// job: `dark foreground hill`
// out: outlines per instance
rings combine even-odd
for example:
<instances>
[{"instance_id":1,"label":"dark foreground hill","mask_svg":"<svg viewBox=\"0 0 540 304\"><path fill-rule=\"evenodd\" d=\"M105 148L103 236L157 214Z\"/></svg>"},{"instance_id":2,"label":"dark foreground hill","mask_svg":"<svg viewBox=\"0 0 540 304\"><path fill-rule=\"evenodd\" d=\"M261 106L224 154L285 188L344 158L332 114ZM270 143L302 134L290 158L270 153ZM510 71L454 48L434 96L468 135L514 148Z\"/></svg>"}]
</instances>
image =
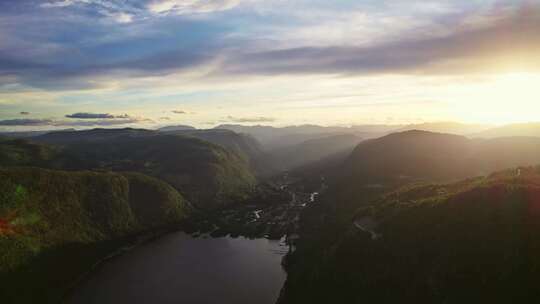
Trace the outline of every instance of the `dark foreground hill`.
<instances>
[{"instance_id":1,"label":"dark foreground hill","mask_svg":"<svg viewBox=\"0 0 540 304\"><path fill-rule=\"evenodd\" d=\"M540 269L540 168L521 168L445 185L439 184L410 186L388 194L359 209L349 222L337 223L329 220L330 214L325 215L326 229L332 237L305 240L288 260L288 279L282 303L362 303L366 302L389 303L401 302L412 303L530 303L540 301L540 293L536 287Z\"/></svg>"},{"instance_id":2,"label":"dark foreground hill","mask_svg":"<svg viewBox=\"0 0 540 304\"><path fill-rule=\"evenodd\" d=\"M20 140L8 141L0 141L0 153L7 156L0 160L0 165L28 165L67 170L82 170L97 169L113 171L133 171L143 173L160 179L169 183L197 207L210 208L245 197L255 182L255 179L246 160L236 153L218 145L192 137L161 133L147 130L127 129L93 129L95 130L50 133L33 139L34 144Z\"/></svg>"},{"instance_id":3,"label":"dark foreground hill","mask_svg":"<svg viewBox=\"0 0 540 304\"><path fill-rule=\"evenodd\" d=\"M79 172L56 171L34 168L17 167L12 168L0 168L0 275L2 303L58 303L68 287L73 284L80 274L90 269L91 265L122 244L122 240L130 236L177 224L188 214L190 207L181 195L169 185L156 179L137 173L101 173L85 171Z\"/></svg>"}]
</instances>

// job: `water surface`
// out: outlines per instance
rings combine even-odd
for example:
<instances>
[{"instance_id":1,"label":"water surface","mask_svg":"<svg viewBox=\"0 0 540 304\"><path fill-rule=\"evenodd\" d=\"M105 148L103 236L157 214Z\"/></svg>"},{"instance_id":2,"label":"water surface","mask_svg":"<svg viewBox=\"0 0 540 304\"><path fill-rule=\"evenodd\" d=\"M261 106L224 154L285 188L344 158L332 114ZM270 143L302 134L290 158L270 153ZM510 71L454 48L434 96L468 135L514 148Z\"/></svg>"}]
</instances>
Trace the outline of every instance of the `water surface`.
<instances>
[{"instance_id":1,"label":"water surface","mask_svg":"<svg viewBox=\"0 0 540 304\"><path fill-rule=\"evenodd\" d=\"M286 277L281 265L281 260L287 248L274 241L263 239L250 240L243 238L194 238L179 231L137 248L104 264L76 289L68 301L71 304L145 303L205 304L217 303L224 304L251 304L255 303L264 304L275 303Z\"/></svg>"}]
</instances>

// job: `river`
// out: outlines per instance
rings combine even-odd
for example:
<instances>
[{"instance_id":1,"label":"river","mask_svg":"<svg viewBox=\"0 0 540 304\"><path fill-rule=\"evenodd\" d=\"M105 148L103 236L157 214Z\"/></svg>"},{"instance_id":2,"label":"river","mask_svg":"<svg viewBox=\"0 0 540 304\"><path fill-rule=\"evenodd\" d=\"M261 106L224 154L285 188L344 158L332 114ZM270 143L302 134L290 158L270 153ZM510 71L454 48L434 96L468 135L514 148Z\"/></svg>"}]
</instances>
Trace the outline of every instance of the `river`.
<instances>
[{"instance_id":1,"label":"river","mask_svg":"<svg viewBox=\"0 0 540 304\"><path fill-rule=\"evenodd\" d=\"M123 255L106 262L93 272L72 294L66 302L72 304L110 304L125 303L144 304L149 303L200 304L233 304L269 304L276 302L287 275L281 267L281 260L288 248L278 242L265 239L225 238L194 238L182 232L177 232L141 246Z\"/></svg>"}]
</instances>

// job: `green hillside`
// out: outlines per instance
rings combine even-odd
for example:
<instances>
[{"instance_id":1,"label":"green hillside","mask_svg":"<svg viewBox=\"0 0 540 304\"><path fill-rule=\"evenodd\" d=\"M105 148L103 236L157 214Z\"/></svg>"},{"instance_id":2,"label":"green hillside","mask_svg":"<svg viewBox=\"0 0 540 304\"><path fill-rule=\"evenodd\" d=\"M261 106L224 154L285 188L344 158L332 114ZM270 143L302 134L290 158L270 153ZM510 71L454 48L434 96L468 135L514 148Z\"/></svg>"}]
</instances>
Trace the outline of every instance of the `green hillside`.
<instances>
[{"instance_id":1,"label":"green hillside","mask_svg":"<svg viewBox=\"0 0 540 304\"><path fill-rule=\"evenodd\" d=\"M17 166L30 165L41 166L47 164L56 154L59 151L53 147L29 142L21 139L4 139L0 138L0 166L19 165Z\"/></svg>"},{"instance_id":2,"label":"green hillside","mask_svg":"<svg viewBox=\"0 0 540 304\"><path fill-rule=\"evenodd\" d=\"M267 154L262 149L258 141L252 136L245 134L240 134L229 130L223 129L193 130L160 129L160 131L164 133L197 138L223 147L243 158L249 165L253 172L259 175L268 175L275 172L273 164L270 161Z\"/></svg>"},{"instance_id":3,"label":"green hillside","mask_svg":"<svg viewBox=\"0 0 540 304\"><path fill-rule=\"evenodd\" d=\"M126 237L175 224L184 218L190 210L189 206L180 194L170 186L156 179L136 173L111 173L55 171L35 168L13 167L15 168L0 168L0 278L2 299L10 303L58 302L59 298L80 274L88 270L92 264L119 246Z\"/></svg>"},{"instance_id":4,"label":"green hillside","mask_svg":"<svg viewBox=\"0 0 540 304\"><path fill-rule=\"evenodd\" d=\"M540 299L540 293L536 287L537 278L540 273L540 167L514 169L451 184L434 184L414 185L389 193L357 210L348 223L337 223L323 229L327 231L334 229L331 240L320 239L303 244L289 260L289 275L283 303L330 303L397 302L436 303L470 303L487 302L491 303L528 302Z\"/></svg>"},{"instance_id":5,"label":"green hillside","mask_svg":"<svg viewBox=\"0 0 540 304\"><path fill-rule=\"evenodd\" d=\"M95 129L84 131L68 131L51 133L32 139L37 143L31 143L20 140L0 142L0 154L13 154L9 158L1 159L0 163L6 166L15 165L29 165L66 170L81 170L98 169L112 171L133 171L156 177L169 183L198 208L211 208L243 198L250 192L255 180L246 159L236 153L218 145L192 137L177 135L170 135L147 130L127 129ZM51 151L46 157L39 156L34 150Z\"/></svg>"},{"instance_id":6,"label":"green hillside","mask_svg":"<svg viewBox=\"0 0 540 304\"><path fill-rule=\"evenodd\" d=\"M96 142L82 142L66 146L63 156L64 160L62 168L79 169L101 168L116 171L132 171L139 172L162 179L170 184L187 197L189 201L199 207L207 208L233 201L246 195L255 181L245 161L235 154L221 147L198 139L172 135L161 135L146 137L125 137Z\"/></svg>"}]
</instances>

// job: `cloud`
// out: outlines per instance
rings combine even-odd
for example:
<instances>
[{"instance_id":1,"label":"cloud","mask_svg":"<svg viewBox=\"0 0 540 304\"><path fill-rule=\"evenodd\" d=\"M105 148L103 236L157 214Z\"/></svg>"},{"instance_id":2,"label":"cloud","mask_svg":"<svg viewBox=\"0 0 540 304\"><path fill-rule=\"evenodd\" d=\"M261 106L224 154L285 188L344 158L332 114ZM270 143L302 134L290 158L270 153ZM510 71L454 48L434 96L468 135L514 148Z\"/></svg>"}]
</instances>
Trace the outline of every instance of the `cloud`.
<instances>
[{"instance_id":1,"label":"cloud","mask_svg":"<svg viewBox=\"0 0 540 304\"><path fill-rule=\"evenodd\" d=\"M158 14L175 14L180 15L198 13L207 13L227 10L237 6L242 2L239 0L157 0L151 2L147 7L150 12Z\"/></svg>"},{"instance_id":2,"label":"cloud","mask_svg":"<svg viewBox=\"0 0 540 304\"><path fill-rule=\"evenodd\" d=\"M196 112L192 112L183 110L172 110L171 112L175 114L183 115L192 114L196 114Z\"/></svg>"},{"instance_id":3,"label":"cloud","mask_svg":"<svg viewBox=\"0 0 540 304\"><path fill-rule=\"evenodd\" d=\"M16 119L0 120L0 126L8 126L12 127L19 126L79 126L83 127L88 126L88 127L97 126L108 126L121 125L143 123L150 123L154 122L150 119L141 117L127 117L129 118L109 119L83 120L66 120L44 119Z\"/></svg>"},{"instance_id":4,"label":"cloud","mask_svg":"<svg viewBox=\"0 0 540 304\"><path fill-rule=\"evenodd\" d=\"M260 117L236 117L228 115L225 119L221 120L223 122L227 122L244 123L248 123L267 122L273 122L277 120L275 118L258 116Z\"/></svg>"},{"instance_id":5,"label":"cloud","mask_svg":"<svg viewBox=\"0 0 540 304\"><path fill-rule=\"evenodd\" d=\"M129 23L133 21L133 15L126 13L117 13L112 16L116 22L121 23Z\"/></svg>"},{"instance_id":6,"label":"cloud","mask_svg":"<svg viewBox=\"0 0 540 304\"><path fill-rule=\"evenodd\" d=\"M307 46L301 47L232 54L225 59L224 66L220 72L225 75L230 74L251 74L266 75L295 73L302 74L360 74L383 73L445 73L486 71L504 68L507 63L511 69L518 62L530 69L540 69L540 36L538 32L540 25L540 6L530 6L479 21L469 20L455 27L451 33L436 37L418 38L407 36L398 40L370 46L338 45L313 47Z\"/></svg>"},{"instance_id":7,"label":"cloud","mask_svg":"<svg viewBox=\"0 0 540 304\"><path fill-rule=\"evenodd\" d=\"M124 118L122 119L109 119L87 120L65 121L58 121L54 122L54 126L82 126L80 127L89 126L87 127L96 126L108 126L121 125L132 124L145 123L143 122L150 123L154 122L150 119L144 118Z\"/></svg>"},{"instance_id":8,"label":"cloud","mask_svg":"<svg viewBox=\"0 0 540 304\"><path fill-rule=\"evenodd\" d=\"M109 17L113 17L114 20L120 23L127 23L131 22L137 17L142 19L154 16L173 14L180 15L199 14L217 12L232 9L240 4L242 0L147 0L133 1L111 0L58 0L44 3L40 5L43 8L65 8L76 7L97 8L102 15Z\"/></svg>"},{"instance_id":9,"label":"cloud","mask_svg":"<svg viewBox=\"0 0 540 304\"><path fill-rule=\"evenodd\" d=\"M451 73L496 70L508 62L518 63L529 69L540 69L540 16L539 6L534 4L527 6L514 2L507 5L451 3L444 1L413 1L409 2L391 1L384 5L351 2L346 4L321 5L320 0L313 4L301 1L277 12L276 6L250 0L162 0L158 1L84 0L60 0L46 2L47 15L41 10L29 11L15 17L0 11L0 41L0 75L10 80L0 79L0 85L17 85L23 88L37 88L52 91L86 90L121 87L134 78L156 79L169 75L195 75L201 83L216 79L230 81L255 75L310 74L350 75L379 74ZM314 33L311 27L319 21L340 20L345 16L352 17L341 27L348 28L357 27L363 31L331 31L332 27L323 22L321 31ZM191 13L222 11L240 6L245 2L256 3L251 11L237 11L200 18L184 16ZM395 12L381 14L379 10L388 10L387 6L411 7L403 13L405 21L399 21L401 16ZM95 21L100 16L126 23L119 26L111 26L110 22ZM274 6L274 11L268 16L256 10L260 7ZM340 5L376 7L363 10L354 7L337 12ZM416 19L430 21L401 27L401 23ZM300 36L285 36L279 33L302 31ZM372 35L371 29L377 29L377 39L363 39ZM422 13L411 12L417 5ZM424 15L440 11L436 17ZM507 9L506 6L522 9ZM389 29L384 24L393 24Z\"/></svg>"},{"instance_id":10,"label":"cloud","mask_svg":"<svg viewBox=\"0 0 540 304\"><path fill-rule=\"evenodd\" d=\"M46 8L54 8L63 7L67 7L74 4L74 1L70 0L64 0L62 1L58 1L42 3L40 6Z\"/></svg>"},{"instance_id":11,"label":"cloud","mask_svg":"<svg viewBox=\"0 0 540 304\"><path fill-rule=\"evenodd\" d=\"M106 113L93 113L80 112L78 113L70 114L64 116L68 118L81 119L118 119L118 118L122 119L126 119L131 118L130 116L126 114L118 115L114 115Z\"/></svg>"},{"instance_id":12,"label":"cloud","mask_svg":"<svg viewBox=\"0 0 540 304\"><path fill-rule=\"evenodd\" d=\"M50 125L54 123L54 121L53 120L45 119L10 119L8 120L0 120L0 126L37 126Z\"/></svg>"},{"instance_id":13,"label":"cloud","mask_svg":"<svg viewBox=\"0 0 540 304\"><path fill-rule=\"evenodd\" d=\"M68 115L65 115L65 117L78 120L60 121L53 121L54 125L59 126L105 126L120 125L142 123L150 123L154 122L150 119L142 117L133 117L127 114L115 115L107 113L91 113L81 112Z\"/></svg>"},{"instance_id":14,"label":"cloud","mask_svg":"<svg viewBox=\"0 0 540 304\"><path fill-rule=\"evenodd\" d=\"M112 21L116 23L125 24L133 22L136 19L143 19L148 18L149 12L143 5L148 1L132 1L110 0L58 0L44 3L40 5L41 8L50 9L62 9L62 12L67 13L67 10L82 14L92 12L94 18L99 19L100 17L105 20Z\"/></svg>"},{"instance_id":15,"label":"cloud","mask_svg":"<svg viewBox=\"0 0 540 304\"><path fill-rule=\"evenodd\" d=\"M88 54L93 60L80 60L72 57L73 65L65 65L56 54L53 58L46 58L50 63L36 63L33 58L16 59L14 54L7 54L0 51L0 74L8 75L16 79L18 83L33 87L51 90L85 90L98 88L107 85L107 81L99 82L99 76L113 77L117 79L138 77L161 76L168 74L191 70L211 63L219 52L208 45L204 51L197 46L193 50L183 49L156 52L133 58L108 59L104 60L100 52L109 52L104 50L94 54ZM123 45L122 49L128 54L132 52L131 45Z\"/></svg>"},{"instance_id":16,"label":"cloud","mask_svg":"<svg viewBox=\"0 0 540 304\"><path fill-rule=\"evenodd\" d=\"M114 119L115 117L114 115L108 114L102 114L90 113L79 112L79 113L70 114L64 116L68 118L85 119Z\"/></svg>"},{"instance_id":17,"label":"cloud","mask_svg":"<svg viewBox=\"0 0 540 304\"><path fill-rule=\"evenodd\" d=\"M142 2L147 2L145 1L134 1L112 0L53 0L41 4L40 7L47 8L64 8L78 6L93 8L103 13L110 12L120 12L124 11L133 12L140 12L145 11L140 8Z\"/></svg>"},{"instance_id":18,"label":"cloud","mask_svg":"<svg viewBox=\"0 0 540 304\"><path fill-rule=\"evenodd\" d=\"M160 117L159 120L166 121L168 121L172 119L169 117Z\"/></svg>"}]
</instances>

